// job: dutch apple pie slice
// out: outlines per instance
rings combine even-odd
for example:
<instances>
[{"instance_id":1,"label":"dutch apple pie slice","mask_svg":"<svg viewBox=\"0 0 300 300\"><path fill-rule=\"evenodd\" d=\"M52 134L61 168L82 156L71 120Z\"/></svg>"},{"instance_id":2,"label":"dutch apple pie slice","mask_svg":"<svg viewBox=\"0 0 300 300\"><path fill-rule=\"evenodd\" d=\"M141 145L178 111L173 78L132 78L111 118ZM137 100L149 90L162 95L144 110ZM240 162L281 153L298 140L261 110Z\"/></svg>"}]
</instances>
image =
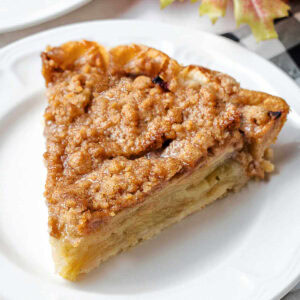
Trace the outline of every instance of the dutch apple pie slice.
<instances>
[{"instance_id":1,"label":"dutch apple pie slice","mask_svg":"<svg viewBox=\"0 0 300 300\"><path fill-rule=\"evenodd\" d=\"M273 143L286 120L289 108L285 101L280 98L263 93L244 89L230 76L195 65L183 66L160 51L141 45L119 46L108 50L94 42L81 41L67 43L59 47L48 47L42 55L43 73L47 88L48 106L44 114L47 149L44 155L48 171L45 194L49 210L49 225L55 263L59 274L68 280L75 280L80 273L86 273L110 257L156 235L163 229L232 191L236 191L251 178L264 178L266 172L272 172L273 166L269 160L271 151L268 147Z\"/></svg>"}]
</instances>

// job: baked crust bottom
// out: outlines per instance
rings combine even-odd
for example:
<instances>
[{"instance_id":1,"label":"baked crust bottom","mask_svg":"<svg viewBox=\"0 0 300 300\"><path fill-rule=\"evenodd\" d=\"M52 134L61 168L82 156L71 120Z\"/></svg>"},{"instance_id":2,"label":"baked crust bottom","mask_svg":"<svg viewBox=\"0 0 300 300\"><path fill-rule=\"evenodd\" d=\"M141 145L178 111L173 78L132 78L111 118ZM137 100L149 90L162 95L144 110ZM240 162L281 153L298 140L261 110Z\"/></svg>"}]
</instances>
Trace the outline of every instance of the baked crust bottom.
<instances>
[{"instance_id":1,"label":"baked crust bottom","mask_svg":"<svg viewBox=\"0 0 300 300\"><path fill-rule=\"evenodd\" d=\"M57 270L62 277L69 280L76 280L79 274L88 272L110 257L158 234L161 230L208 205L223 196L229 191L236 190L243 186L249 179L242 165L225 154L211 163L209 167L200 167L191 174L175 180L159 191L150 196L142 203L132 208L126 210L117 215L108 223L103 223L99 230L91 234L72 240L63 238L59 239L51 237L54 259Z\"/></svg>"}]
</instances>

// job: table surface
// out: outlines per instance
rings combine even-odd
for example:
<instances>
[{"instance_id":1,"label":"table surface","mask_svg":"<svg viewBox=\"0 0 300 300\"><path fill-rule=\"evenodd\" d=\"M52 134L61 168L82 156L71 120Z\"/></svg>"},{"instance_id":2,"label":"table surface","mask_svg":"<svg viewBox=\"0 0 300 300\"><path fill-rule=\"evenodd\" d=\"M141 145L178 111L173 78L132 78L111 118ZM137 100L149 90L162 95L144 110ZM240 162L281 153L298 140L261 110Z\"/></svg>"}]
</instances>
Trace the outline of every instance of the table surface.
<instances>
[{"instance_id":1,"label":"table surface","mask_svg":"<svg viewBox=\"0 0 300 300\"><path fill-rule=\"evenodd\" d=\"M227 11L226 16L218 21L215 25L212 25L208 17L199 17L197 10L200 3L184 3L176 2L164 10L160 10L159 5L159 0L94 0L86 5L68 14L48 22L21 30L0 34L0 48L20 39L39 32L56 27L78 22L106 19L138 19L163 22L165 23L184 26L219 34L234 30L236 26L234 20L231 6ZM283 299L285 300L300 300L300 284Z\"/></svg>"}]
</instances>

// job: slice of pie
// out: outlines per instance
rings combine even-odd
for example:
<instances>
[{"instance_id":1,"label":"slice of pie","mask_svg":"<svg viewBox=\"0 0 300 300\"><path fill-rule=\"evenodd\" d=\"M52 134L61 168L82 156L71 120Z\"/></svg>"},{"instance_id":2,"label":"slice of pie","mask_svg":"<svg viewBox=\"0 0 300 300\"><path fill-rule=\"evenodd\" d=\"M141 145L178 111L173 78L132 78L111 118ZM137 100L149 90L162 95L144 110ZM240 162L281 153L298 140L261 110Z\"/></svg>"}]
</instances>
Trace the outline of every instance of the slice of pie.
<instances>
[{"instance_id":1,"label":"slice of pie","mask_svg":"<svg viewBox=\"0 0 300 300\"><path fill-rule=\"evenodd\" d=\"M88 272L110 257L156 235L163 229L212 202L231 191L236 191L251 178L264 178L266 172L271 172L274 167L269 161L271 151L267 148L274 142L286 119L290 107L280 98L263 93L241 89L238 83L230 76L198 66L182 66L162 52L142 45L117 46L109 51L95 42L80 41L67 43L59 47L50 47L42 54L43 74L46 80L48 103L45 113L45 134L47 138L47 149L44 155L48 172L45 194L49 209L49 225L55 263L59 274L68 280L75 280L79 274Z\"/></svg>"}]
</instances>

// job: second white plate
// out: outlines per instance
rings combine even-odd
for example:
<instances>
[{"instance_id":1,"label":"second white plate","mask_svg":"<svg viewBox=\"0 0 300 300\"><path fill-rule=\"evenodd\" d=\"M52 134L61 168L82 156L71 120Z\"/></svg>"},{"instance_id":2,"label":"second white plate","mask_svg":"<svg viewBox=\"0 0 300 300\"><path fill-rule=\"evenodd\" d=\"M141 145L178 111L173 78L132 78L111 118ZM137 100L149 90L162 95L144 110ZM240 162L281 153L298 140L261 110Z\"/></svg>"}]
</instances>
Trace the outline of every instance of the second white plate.
<instances>
[{"instance_id":1,"label":"second white plate","mask_svg":"<svg viewBox=\"0 0 300 300\"><path fill-rule=\"evenodd\" d=\"M90 1L90 0L22 0L0 0L0 33L24 28L44 22L67 13L81 6Z\"/></svg>"}]
</instances>

